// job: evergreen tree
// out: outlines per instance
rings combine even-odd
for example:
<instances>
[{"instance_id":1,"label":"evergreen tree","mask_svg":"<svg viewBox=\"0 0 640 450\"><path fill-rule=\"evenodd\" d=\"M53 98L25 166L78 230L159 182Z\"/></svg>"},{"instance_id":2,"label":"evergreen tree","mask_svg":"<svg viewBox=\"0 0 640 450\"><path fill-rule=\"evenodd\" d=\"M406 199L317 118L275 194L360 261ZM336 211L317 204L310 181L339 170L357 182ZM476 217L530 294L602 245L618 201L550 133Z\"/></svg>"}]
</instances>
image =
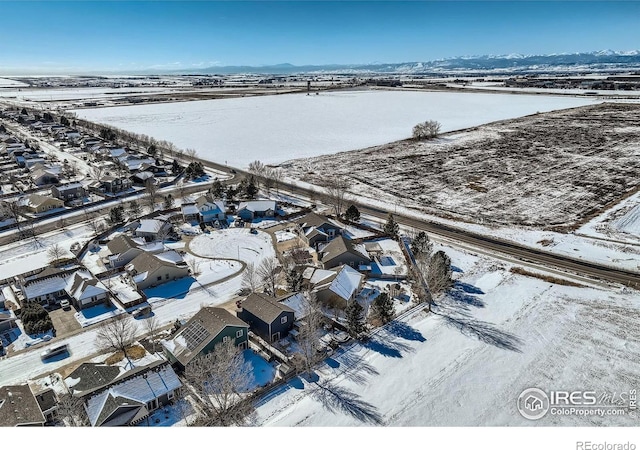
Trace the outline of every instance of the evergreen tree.
<instances>
[{"instance_id":1,"label":"evergreen tree","mask_svg":"<svg viewBox=\"0 0 640 450\"><path fill-rule=\"evenodd\" d=\"M391 213L389 213L387 221L384 226L383 231L387 234L393 236L395 239L398 235L399 231L399 226L397 222L396 222Z\"/></svg>"},{"instance_id":2,"label":"evergreen tree","mask_svg":"<svg viewBox=\"0 0 640 450\"><path fill-rule=\"evenodd\" d=\"M226 200L229 202L233 202L235 198L235 197L238 193L239 189L231 185L228 185L225 192L226 196Z\"/></svg>"},{"instance_id":3,"label":"evergreen tree","mask_svg":"<svg viewBox=\"0 0 640 450\"><path fill-rule=\"evenodd\" d=\"M427 235L425 231L420 231L416 237L412 240L411 245L411 250L416 260L421 259L425 257L428 258L432 250L432 244Z\"/></svg>"},{"instance_id":4,"label":"evergreen tree","mask_svg":"<svg viewBox=\"0 0 640 450\"><path fill-rule=\"evenodd\" d=\"M382 324L386 324L392 320L394 315L394 310L393 301L387 293L382 293L377 297L376 297L371 306L372 310L373 317L379 320Z\"/></svg>"},{"instance_id":5,"label":"evergreen tree","mask_svg":"<svg viewBox=\"0 0 640 450\"><path fill-rule=\"evenodd\" d=\"M120 223L124 221L124 207L120 205L112 208L111 209L109 213L109 219L108 219L111 224L116 224Z\"/></svg>"},{"instance_id":6,"label":"evergreen tree","mask_svg":"<svg viewBox=\"0 0 640 450\"><path fill-rule=\"evenodd\" d=\"M346 220L353 222L356 222L360 220L360 215L359 211L355 205L351 205L346 211L344 216Z\"/></svg>"},{"instance_id":7,"label":"evergreen tree","mask_svg":"<svg viewBox=\"0 0 640 450\"><path fill-rule=\"evenodd\" d=\"M288 287L291 292L297 292L301 290L303 280L303 276L301 271L297 267L293 267L285 273Z\"/></svg>"},{"instance_id":8,"label":"evergreen tree","mask_svg":"<svg viewBox=\"0 0 640 450\"><path fill-rule=\"evenodd\" d=\"M175 174L179 173L182 169L182 168L176 159L174 159L172 165L172 170L173 174Z\"/></svg>"},{"instance_id":9,"label":"evergreen tree","mask_svg":"<svg viewBox=\"0 0 640 450\"><path fill-rule=\"evenodd\" d=\"M225 192L225 188L223 184L222 184L220 180L215 180L212 186L209 191L213 197L217 198L221 198L223 197Z\"/></svg>"},{"instance_id":10,"label":"evergreen tree","mask_svg":"<svg viewBox=\"0 0 640 450\"><path fill-rule=\"evenodd\" d=\"M246 186L245 184L244 194L247 199L255 199L256 196L258 192L258 190L255 179L253 175L251 175L247 181Z\"/></svg>"},{"instance_id":11,"label":"evergreen tree","mask_svg":"<svg viewBox=\"0 0 640 450\"><path fill-rule=\"evenodd\" d=\"M347 321L347 327L349 332L353 337L357 337L361 333L365 331L364 320L364 309L357 301L353 300L348 305L345 312Z\"/></svg>"},{"instance_id":12,"label":"evergreen tree","mask_svg":"<svg viewBox=\"0 0 640 450\"><path fill-rule=\"evenodd\" d=\"M168 195L164 197L164 205L165 209L171 209L175 203L174 198L172 195L173 194L168 194Z\"/></svg>"},{"instance_id":13,"label":"evergreen tree","mask_svg":"<svg viewBox=\"0 0 640 450\"><path fill-rule=\"evenodd\" d=\"M148 147L147 152L148 154L154 158L157 153L157 147L153 144L152 144Z\"/></svg>"}]
</instances>

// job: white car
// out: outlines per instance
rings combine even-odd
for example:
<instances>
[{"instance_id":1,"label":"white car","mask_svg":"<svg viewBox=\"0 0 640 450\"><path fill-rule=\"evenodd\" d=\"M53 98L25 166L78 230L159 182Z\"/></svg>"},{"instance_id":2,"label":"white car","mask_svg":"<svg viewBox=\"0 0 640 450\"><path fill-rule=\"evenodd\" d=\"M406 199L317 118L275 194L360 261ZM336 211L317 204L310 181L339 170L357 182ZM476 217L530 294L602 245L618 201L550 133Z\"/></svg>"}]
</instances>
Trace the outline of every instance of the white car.
<instances>
[{"instance_id":1,"label":"white car","mask_svg":"<svg viewBox=\"0 0 640 450\"><path fill-rule=\"evenodd\" d=\"M69 301L65 299L60 302L60 306L64 309L66 309L70 307L70 303Z\"/></svg>"}]
</instances>

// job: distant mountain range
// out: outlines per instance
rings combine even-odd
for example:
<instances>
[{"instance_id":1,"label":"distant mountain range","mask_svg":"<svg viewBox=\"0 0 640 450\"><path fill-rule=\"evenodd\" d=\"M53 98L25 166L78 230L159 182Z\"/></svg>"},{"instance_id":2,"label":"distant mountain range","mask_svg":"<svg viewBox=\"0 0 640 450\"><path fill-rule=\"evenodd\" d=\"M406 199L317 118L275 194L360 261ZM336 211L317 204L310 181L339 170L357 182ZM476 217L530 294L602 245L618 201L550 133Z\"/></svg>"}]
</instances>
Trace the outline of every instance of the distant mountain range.
<instances>
[{"instance_id":1,"label":"distant mountain range","mask_svg":"<svg viewBox=\"0 0 640 450\"><path fill-rule=\"evenodd\" d=\"M263 66L217 66L189 71L181 70L173 73L208 74L218 74L222 75L239 74L281 75L302 74L420 74L479 73L547 72L622 69L635 70L640 69L640 50L622 52L605 50L582 53L539 55L523 55L519 54L470 56L456 57L424 62L382 63L343 65L336 64L328 65L314 65L296 66L289 63Z\"/></svg>"}]
</instances>

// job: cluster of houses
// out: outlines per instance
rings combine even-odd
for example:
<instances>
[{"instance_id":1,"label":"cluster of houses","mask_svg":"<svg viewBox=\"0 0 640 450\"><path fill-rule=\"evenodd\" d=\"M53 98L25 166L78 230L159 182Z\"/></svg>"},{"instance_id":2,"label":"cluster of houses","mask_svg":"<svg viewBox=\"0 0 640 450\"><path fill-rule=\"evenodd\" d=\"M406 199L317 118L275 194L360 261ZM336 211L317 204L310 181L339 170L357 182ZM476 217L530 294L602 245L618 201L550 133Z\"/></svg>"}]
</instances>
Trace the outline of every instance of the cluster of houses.
<instances>
[{"instance_id":1,"label":"cluster of houses","mask_svg":"<svg viewBox=\"0 0 640 450\"><path fill-rule=\"evenodd\" d=\"M173 173L173 166L151 156L125 148L119 147L108 141L77 130L71 126L67 120L67 126L55 121L50 115L38 116L18 110L0 110L0 118L11 120L24 126L34 135L47 139L59 148L91 164L91 170L82 181L72 181L81 179L83 174L79 173L77 164L72 164L65 160L63 164L36 148L31 148L29 144L6 132L0 132L0 167L4 186L12 191L0 193L20 195L17 201L23 214L38 215L47 214L65 207L72 207L81 205L88 200L91 193L104 197L113 196L132 191L137 185L140 189L150 182L158 184L177 174Z\"/></svg>"}]
</instances>

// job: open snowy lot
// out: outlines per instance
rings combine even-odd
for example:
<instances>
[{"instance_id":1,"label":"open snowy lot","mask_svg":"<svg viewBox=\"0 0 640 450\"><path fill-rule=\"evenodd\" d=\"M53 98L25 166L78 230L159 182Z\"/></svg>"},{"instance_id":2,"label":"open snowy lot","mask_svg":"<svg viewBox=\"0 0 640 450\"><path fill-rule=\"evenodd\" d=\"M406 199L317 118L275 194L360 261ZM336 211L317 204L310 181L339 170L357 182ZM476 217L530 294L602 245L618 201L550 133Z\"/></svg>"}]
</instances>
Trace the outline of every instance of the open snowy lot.
<instances>
[{"instance_id":1,"label":"open snowy lot","mask_svg":"<svg viewBox=\"0 0 640 450\"><path fill-rule=\"evenodd\" d=\"M324 92L319 95L294 94L106 108L74 110L79 117L169 141L181 148L195 148L201 158L245 168L251 161L258 159L266 163L279 163L289 159L315 156L377 145L410 137L414 124L430 119L438 120L442 124L443 132L470 127L493 121L517 117L533 113L593 104L595 100L563 97L514 95L504 94L377 91L361 91Z\"/></svg>"},{"instance_id":2,"label":"open snowy lot","mask_svg":"<svg viewBox=\"0 0 640 450\"><path fill-rule=\"evenodd\" d=\"M314 184L321 184L327 173L347 177L353 184L350 191L358 195L395 204L400 203L419 211L457 220L485 224L534 226L539 228L564 230L573 228L611 206L622 197L638 189L640 165L640 128L637 121L640 105L607 103L574 109L558 111L490 124L459 134L446 136L431 142L402 141L362 150L294 161L284 164L288 176Z\"/></svg>"},{"instance_id":3,"label":"open snowy lot","mask_svg":"<svg viewBox=\"0 0 640 450\"><path fill-rule=\"evenodd\" d=\"M609 416L548 415L535 422L522 418L516 408L517 398L524 389L534 386L544 390L595 390L599 395L626 392L637 388L640 377L640 298L635 291L600 290L588 287L565 287L511 273L508 266L447 248L456 269L457 283L445 298L438 299L432 315L425 312L410 313L374 335L368 343L354 345L328 359L317 371L317 382L296 378L267 397L258 407L257 425L284 426L592 426L604 425L637 426L637 420L623 407L625 415Z\"/></svg>"},{"instance_id":4,"label":"open snowy lot","mask_svg":"<svg viewBox=\"0 0 640 450\"><path fill-rule=\"evenodd\" d=\"M250 233L248 228L229 228L222 230L218 230L208 234L203 234L196 237L189 243L189 247L190 251L199 256L211 258L238 259L248 264L253 263L256 267L261 263L263 259L275 257L275 252L270 234L260 231L255 235Z\"/></svg>"}]
</instances>

